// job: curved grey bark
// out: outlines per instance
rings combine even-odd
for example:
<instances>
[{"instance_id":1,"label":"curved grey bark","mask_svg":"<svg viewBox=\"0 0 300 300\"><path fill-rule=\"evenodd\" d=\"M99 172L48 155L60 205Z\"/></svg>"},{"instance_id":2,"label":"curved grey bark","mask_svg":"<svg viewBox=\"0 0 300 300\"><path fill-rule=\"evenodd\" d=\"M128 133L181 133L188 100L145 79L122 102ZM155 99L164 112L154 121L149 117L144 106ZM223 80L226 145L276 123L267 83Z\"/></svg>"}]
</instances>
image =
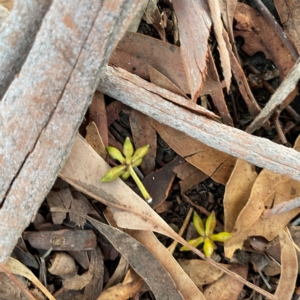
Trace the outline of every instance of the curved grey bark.
<instances>
[{"instance_id":1,"label":"curved grey bark","mask_svg":"<svg viewBox=\"0 0 300 300\"><path fill-rule=\"evenodd\" d=\"M53 184L70 151L74 137L89 105L98 82L101 71L106 64L112 51L129 24L138 4L138 0L72 0L55 0L45 17L34 44L18 77L13 81L0 104L0 179L2 206L0 210L0 262L5 263L19 237L35 215L42 202Z\"/></svg>"},{"instance_id":2,"label":"curved grey bark","mask_svg":"<svg viewBox=\"0 0 300 300\"><path fill-rule=\"evenodd\" d=\"M0 100L2 98L11 82L12 82L14 78L19 72L26 59L30 49L31 48L41 24L44 16L48 10L52 2L51 0L16 0L12 11L1 27L0 34L0 64L1 68L0 77Z\"/></svg>"}]
</instances>

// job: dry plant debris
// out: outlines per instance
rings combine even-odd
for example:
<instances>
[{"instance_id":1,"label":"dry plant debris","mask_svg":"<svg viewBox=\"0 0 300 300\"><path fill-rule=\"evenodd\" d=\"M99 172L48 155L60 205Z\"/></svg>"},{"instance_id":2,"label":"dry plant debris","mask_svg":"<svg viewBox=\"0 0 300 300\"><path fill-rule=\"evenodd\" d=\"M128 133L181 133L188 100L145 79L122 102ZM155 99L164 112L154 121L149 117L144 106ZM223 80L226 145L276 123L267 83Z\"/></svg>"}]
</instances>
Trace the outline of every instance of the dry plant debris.
<instances>
[{"instance_id":1,"label":"dry plant debris","mask_svg":"<svg viewBox=\"0 0 300 300\"><path fill-rule=\"evenodd\" d=\"M270 12L260 0L238 2L234 1L124 0L111 1L73 0L36 1L9 0L0 2L0 63L1 67L0 94L0 195L0 299L11 299L195 299L299 299L300 221L300 109L298 92L299 70L299 4L291 0L275 0ZM141 198L138 187L146 200L152 198L148 203ZM204 242L203 253L198 245Z\"/></svg>"}]
</instances>

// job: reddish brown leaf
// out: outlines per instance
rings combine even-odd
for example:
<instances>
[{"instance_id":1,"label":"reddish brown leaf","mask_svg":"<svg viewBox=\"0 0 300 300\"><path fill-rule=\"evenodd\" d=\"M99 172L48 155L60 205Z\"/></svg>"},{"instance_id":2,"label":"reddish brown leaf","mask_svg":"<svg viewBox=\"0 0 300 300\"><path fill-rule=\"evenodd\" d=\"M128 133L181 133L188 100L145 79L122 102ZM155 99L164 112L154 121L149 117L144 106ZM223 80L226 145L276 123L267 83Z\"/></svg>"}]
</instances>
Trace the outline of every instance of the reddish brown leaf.
<instances>
[{"instance_id":1,"label":"reddish brown leaf","mask_svg":"<svg viewBox=\"0 0 300 300\"><path fill-rule=\"evenodd\" d=\"M160 205L164 201L165 201L169 194L171 186L175 177L175 173L173 171L174 167L178 166L184 161L181 157L177 157L172 161L164 166L160 169L148 175L143 181L144 185L153 199L151 206L155 208Z\"/></svg>"},{"instance_id":2,"label":"reddish brown leaf","mask_svg":"<svg viewBox=\"0 0 300 300\"><path fill-rule=\"evenodd\" d=\"M149 174L154 171L155 166L155 162L157 147L157 138L155 129L151 125L151 119L143 114L133 109L130 114L130 123L133 139L134 144L136 149L143 146L149 144L150 146L146 156L143 159L141 166L141 168L145 176Z\"/></svg>"},{"instance_id":3,"label":"reddish brown leaf","mask_svg":"<svg viewBox=\"0 0 300 300\"><path fill-rule=\"evenodd\" d=\"M106 148L105 150L105 145L99 133L98 129L95 123L94 122L90 122L88 126L86 128L87 133L85 138L92 148L104 159L106 159L107 155ZM108 141L107 139L107 143L106 145L108 145ZM108 134L107 137L108 139Z\"/></svg>"},{"instance_id":4,"label":"reddish brown leaf","mask_svg":"<svg viewBox=\"0 0 300 300\"><path fill-rule=\"evenodd\" d=\"M178 21L181 46L181 54L186 72L190 92L192 96L192 99L195 103L199 96L205 75L206 65L206 59L208 47L207 40L208 40L211 22L207 6L204 1L188 1L174 0L173 3L174 8ZM197 26L195 26L195 20L197 20Z\"/></svg>"},{"instance_id":5,"label":"reddish brown leaf","mask_svg":"<svg viewBox=\"0 0 300 300\"><path fill-rule=\"evenodd\" d=\"M97 128L103 142L104 146L108 146L108 134L107 117L106 112L104 95L101 93L96 91L94 95L93 100L89 108L89 120L90 122L94 122Z\"/></svg>"},{"instance_id":6,"label":"reddish brown leaf","mask_svg":"<svg viewBox=\"0 0 300 300\"><path fill-rule=\"evenodd\" d=\"M180 48L145 35L131 32L127 32L121 40L110 58L110 64L114 66L120 67L147 80L150 79L148 72L148 65L153 67L165 76L181 89L185 93L190 93L186 78L186 77L182 60L180 56ZM160 54L164 52L164 56Z\"/></svg>"}]
</instances>

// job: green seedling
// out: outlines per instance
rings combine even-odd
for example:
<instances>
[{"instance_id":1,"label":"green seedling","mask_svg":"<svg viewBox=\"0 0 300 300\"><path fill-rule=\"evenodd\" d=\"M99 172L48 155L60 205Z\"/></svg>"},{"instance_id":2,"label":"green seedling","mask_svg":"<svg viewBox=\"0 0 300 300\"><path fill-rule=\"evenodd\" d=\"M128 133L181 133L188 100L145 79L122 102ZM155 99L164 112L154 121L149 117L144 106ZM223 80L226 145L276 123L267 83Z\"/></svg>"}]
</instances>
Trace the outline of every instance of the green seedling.
<instances>
[{"instance_id":1,"label":"green seedling","mask_svg":"<svg viewBox=\"0 0 300 300\"><path fill-rule=\"evenodd\" d=\"M119 177L120 177L124 180L128 179L131 176L139 188L145 200L150 204L153 200L147 191L134 170L134 166L135 167L139 166L142 162L143 157L146 155L150 146L146 145L139 148L134 152L133 146L128 136L125 140L123 147L123 154L116 148L112 146L107 146L106 149L110 156L121 163L121 165L116 166L112 168L101 178L101 182L109 182L114 180Z\"/></svg>"},{"instance_id":2,"label":"green seedling","mask_svg":"<svg viewBox=\"0 0 300 300\"><path fill-rule=\"evenodd\" d=\"M193 218L193 224L195 228L199 235L199 237L195 239L192 239L187 242L193 247L197 247L201 244L204 243L203 247L203 251L206 257L210 257L216 248L214 241L221 242L226 242L231 238L231 234L227 232L222 232L215 234L212 234L216 226L216 217L214 211L209 215L205 223L205 228L204 223L200 216L194 211ZM190 250L187 246L182 246L179 251L188 251Z\"/></svg>"}]
</instances>

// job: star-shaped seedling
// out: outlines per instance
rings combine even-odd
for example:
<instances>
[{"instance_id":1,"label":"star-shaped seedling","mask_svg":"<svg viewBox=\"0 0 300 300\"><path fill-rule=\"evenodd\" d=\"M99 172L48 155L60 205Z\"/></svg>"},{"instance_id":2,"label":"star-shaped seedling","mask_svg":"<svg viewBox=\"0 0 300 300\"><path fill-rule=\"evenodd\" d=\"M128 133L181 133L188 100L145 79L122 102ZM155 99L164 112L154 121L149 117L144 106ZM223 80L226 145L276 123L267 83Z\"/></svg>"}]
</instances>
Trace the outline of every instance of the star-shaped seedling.
<instances>
[{"instance_id":1,"label":"star-shaped seedling","mask_svg":"<svg viewBox=\"0 0 300 300\"><path fill-rule=\"evenodd\" d=\"M209 215L205 223L205 229L204 224L200 216L194 211L193 218L193 223L196 230L200 236L198 238L189 240L188 243L195 248L199 246L200 244L204 243L203 251L206 257L210 257L215 249L217 248L214 242L215 241L219 242L223 242L227 241L231 238L231 234L227 232L222 232L215 234L212 234L216 226L216 217L214 211ZM179 251L188 251L190 250L187 246L182 246Z\"/></svg>"},{"instance_id":2,"label":"star-shaped seedling","mask_svg":"<svg viewBox=\"0 0 300 300\"><path fill-rule=\"evenodd\" d=\"M142 162L143 157L146 155L150 146L146 145L139 148L135 151L129 137L127 137L123 145L123 154L116 148L112 146L107 146L106 149L109 154L113 159L117 160L122 164L112 168L101 178L101 182L109 182L114 180L119 177L120 177L124 180L128 179L131 176L137 185L147 203L151 203L152 199L137 175L134 170L134 166L135 167L139 166Z\"/></svg>"}]
</instances>

